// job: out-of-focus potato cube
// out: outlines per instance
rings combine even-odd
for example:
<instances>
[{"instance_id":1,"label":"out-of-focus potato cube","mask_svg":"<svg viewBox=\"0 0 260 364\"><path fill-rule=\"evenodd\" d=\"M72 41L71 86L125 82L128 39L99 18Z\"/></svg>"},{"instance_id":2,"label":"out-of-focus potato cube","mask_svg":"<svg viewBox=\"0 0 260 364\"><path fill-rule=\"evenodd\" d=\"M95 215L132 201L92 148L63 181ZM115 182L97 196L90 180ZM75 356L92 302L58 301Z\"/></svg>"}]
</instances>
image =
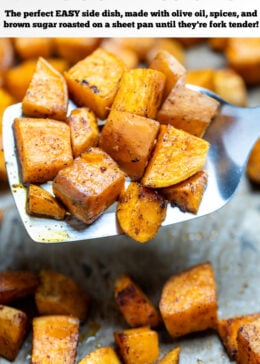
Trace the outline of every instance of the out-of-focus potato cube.
<instances>
[{"instance_id":1,"label":"out-of-focus potato cube","mask_svg":"<svg viewBox=\"0 0 260 364\"><path fill-rule=\"evenodd\" d=\"M195 214L198 212L199 208L204 192L206 188L208 179L208 175L206 171L200 171L195 174L186 180L175 185L171 186L161 189L161 192L166 199L170 202L172 206L178 206L182 212L189 212Z\"/></svg>"},{"instance_id":2,"label":"out-of-focus potato cube","mask_svg":"<svg viewBox=\"0 0 260 364\"><path fill-rule=\"evenodd\" d=\"M179 83L172 90L164 102L157 114L156 119L162 124L169 124L177 128L185 131L198 137L202 137L214 116L216 115L219 105L218 101L207 95L188 88L183 83Z\"/></svg>"},{"instance_id":3,"label":"out-of-focus potato cube","mask_svg":"<svg viewBox=\"0 0 260 364\"><path fill-rule=\"evenodd\" d=\"M249 156L246 168L246 172L249 179L253 182L257 184L259 184L260 182L260 140L259 138L253 147Z\"/></svg>"},{"instance_id":4,"label":"out-of-focus potato cube","mask_svg":"<svg viewBox=\"0 0 260 364\"><path fill-rule=\"evenodd\" d=\"M237 364L256 364L260 363L260 317L250 323L243 325L238 331L237 341L238 347Z\"/></svg>"},{"instance_id":5,"label":"out-of-focus potato cube","mask_svg":"<svg viewBox=\"0 0 260 364\"><path fill-rule=\"evenodd\" d=\"M166 79L165 75L161 72L153 69L136 68L131 70L124 72L119 88L112 105L112 109L129 112L138 115L154 119L158 110L161 105L163 99L163 95Z\"/></svg>"},{"instance_id":6,"label":"out-of-focus potato cube","mask_svg":"<svg viewBox=\"0 0 260 364\"><path fill-rule=\"evenodd\" d=\"M14 57L14 52L12 43L11 39L7 38L0 38L0 75L11 67L14 63L15 58Z\"/></svg>"},{"instance_id":7,"label":"out-of-focus potato cube","mask_svg":"<svg viewBox=\"0 0 260 364\"><path fill-rule=\"evenodd\" d=\"M115 351L112 347L100 347L102 348L98 348L95 350L86 355L83 359L80 360L78 364L121 364L121 362L118 357Z\"/></svg>"},{"instance_id":8,"label":"out-of-focus potato cube","mask_svg":"<svg viewBox=\"0 0 260 364\"><path fill-rule=\"evenodd\" d=\"M178 41L186 47L188 48L189 47L195 46L199 44L204 43L207 41L207 38L203 38L193 37L191 38L187 37L183 38L182 37L178 38Z\"/></svg>"},{"instance_id":9,"label":"out-of-focus potato cube","mask_svg":"<svg viewBox=\"0 0 260 364\"><path fill-rule=\"evenodd\" d=\"M9 270L0 272L0 304L6 304L14 301L18 299L33 295L34 294L39 283L38 278L36 274L30 271L13 271Z\"/></svg>"},{"instance_id":10,"label":"out-of-focus potato cube","mask_svg":"<svg viewBox=\"0 0 260 364\"><path fill-rule=\"evenodd\" d=\"M125 364L154 364L159 356L159 345L158 334L157 332L146 327L141 328L136 328L119 331L116 331L114 334L116 344L120 354L122 357Z\"/></svg>"},{"instance_id":11,"label":"out-of-focus potato cube","mask_svg":"<svg viewBox=\"0 0 260 364\"><path fill-rule=\"evenodd\" d=\"M176 347L170 351L160 360L159 360L158 364L177 364L179 363L180 351L181 350L180 347Z\"/></svg>"},{"instance_id":12,"label":"out-of-focus potato cube","mask_svg":"<svg viewBox=\"0 0 260 364\"><path fill-rule=\"evenodd\" d=\"M201 263L169 278L163 287L159 305L160 311L167 330L170 335L175 338L191 333L217 327L217 305L216 284L213 269L210 263Z\"/></svg>"},{"instance_id":13,"label":"out-of-focus potato cube","mask_svg":"<svg viewBox=\"0 0 260 364\"><path fill-rule=\"evenodd\" d=\"M237 353L238 349L237 336L239 328L251 322L260 317L260 313L251 314L238 316L236 316L231 318L219 320L217 326L217 331L226 350L231 360L237 360L238 356Z\"/></svg>"},{"instance_id":14,"label":"out-of-focus potato cube","mask_svg":"<svg viewBox=\"0 0 260 364\"><path fill-rule=\"evenodd\" d=\"M94 113L90 109L86 108L77 108L72 110L70 114L67 119L67 123L69 124L71 132L71 140L73 153L74 157L77 157L91 147L97 146L99 139L99 131L98 127L97 120Z\"/></svg>"},{"instance_id":15,"label":"out-of-focus potato cube","mask_svg":"<svg viewBox=\"0 0 260 364\"><path fill-rule=\"evenodd\" d=\"M68 102L68 94L67 85L63 76L49 63L43 58L39 58L37 62L35 70L25 95L22 101L22 110L24 115L32 117L47 117L59 120L65 120L67 114Z\"/></svg>"},{"instance_id":16,"label":"out-of-focus potato cube","mask_svg":"<svg viewBox=\"0 0 260 364\"><path fill-rule=\"evenodd\" d=\"M37 317L33 319L33 327L32 350L31 364L36 364L40 363L49 364L57 363L64 364L73 364L75 363L79 332L79 320L75 317L63 315L51 315L47 316Z\"/></svg>"},{"instance_id":17,"label":"out-of-focus potato cube","mask_svg":"<svg viewBox=\"0 0 260 364\"><path fill-rule=\"evenodd\" d=\"M166 214L167 202L158 191L144 187L142 184L135 182L131 182L125 191L121 194L117 205L117 209L116 213L119 224L124 233L133 239L141 243L144 243L152 239L156 234L165 218Z\"/></svg>"},{"instance_id":18,"label":"out-of-focus potato cube","mask_svg":"<svg viewBox=\"0 0 260 364\"><path fill-rule=\"evenodd\" d=\"M225 37L219 38L215 38L213 37L208 39L208 45L215 51L224 51L228 44L229 40L229 38Z\"/></svg>"},{"instance_id":19,"label":"out-of-focus potato cube","mask_svg":"<svg viewBox=\"0 0 260 364\"><path fill-rule=\"evenodd\" d=\"M164 92L164 98L167 97L172 89L181 78L186 74L186 70L182 64L170 53L167 51L163 50L159 50L157 54L155 56L151 61L149 65L150 68L160 71L165 74L166 78L166 82Z\"/></svg>"},{"instance_id":20,"label":"out-of-focus potato cube","mask_svg":"<svg viewBox=\"0 0 260 364\"><path fill-rule=\"evenodd\" d=\"M117 38L117 41L119 45L127 48L133 51L137 54L139 61L145 61L147 54L152 48L155 44L156 43L156 39L155 38L147 37L143 38L143 37L134 38L136 37L124 38L119 38L121 37Z\"/></svg>"},{"instance_id":21,"label":"out-of-focus potato cube","mask_svg":"<svg viewBox=\"0 0 260 364\"><path fill-rule=\"evenodd\" d=\"M71 164L73 159L70 138L70 127L65 123L60 121L49 119L23 118L16 118L14 122L14 129L18 152L18 156L21 164L22 174L22 179L24 183L42 183L53 179L59 170Z\"/></svg>"},{"instance_id":22,"label":"out-of-focus potato cube","mask_svg":"<svg viewBox=\"0 0 260 364\"><path fill-rule=\"evenodd\" d=\"M194 85L208 89L214 91L214 76L215 70L211 68L204 68L200 69L189 69L186 74L185 80L186 84L189 84Z\"/></svg>"},{"instance_id":23,"label":"out-of-focus potato cube","mask_svg":"<svg viewBox=\"0 0 260 364\"><path fill-rule=\"evenodd\" d=\"M154 43L153 45L147 53L146 56L146 62L149 64L156 55L157 53L161 51L165 51L169 53L177 59L180 63L184 65L186 60L186 57L184 49L182 45L177 39L167 38L156 38Z\"/></svg>"},{"instance_id":24,"label":"out-of-focus potato cube","mask_svg":"<svg viewBox=\"0 0 260 364\"><path fill-rule=\"evenodd\" d=\"M95 114L99 118L103 120L107 117L108 113L118 89L122 76L126 68L125 64L117 57L113 54L106 51L103 49L99 48L93 52L93 53L77 63L64 74L68 85L69 92L71 97L78 106L82 106L89 107Z\"/></svg>"},{"instance_id":25,"label":"out-of-focus potato cube","mask_svg":"<svg viewBox=\"0 0 260 364\"><path fill-rule=\"evenodd\" d=\"M116 279L114 287L114 296L119 309L128 324L132 327L143 327L141 326L157 327L161 321L160 314L151 301L141 288L128 274L124 274Z\"/></svg>"},{"instance_id":26,"label":"out-of-focus potato cube","mask_svg":"<svg viewBox=\"0 0 260 364\"><path fill-rule=\"evenodd\" d=\"M58 56L67 60L70 64L74 64L87 56L93 52L100 45L101 39L96 37L90 38L81 37L79 38L73 37L67 38L53 38L55 52Z\"/></svg>"},{"instance_id":27,"label":"out-of-focus potato cube","mask_svg":"<svg viewBox=\"0 0 260 364\"><path fill-rule=\"evenodd\" d=\"M99 146L111 156L118 164L121 169L133 180L138 180L142 177L152 150L154 146L160 125L157 121L127 112L123 112L112 109L101 132Z\"/></svg>"},{"instance_id":28,"label":"out-of-focus potato cube","mask_svg":"<svg viewBox=\"0 0 260 364\"><path fill-rule=\"evenodd\" d=\"M19 38L15 38L13 41L14 46L15 50L18 55L22 60L27 59L42 57L47 58L47 57L51 57L53 53L53 42L52 38L30 38L23 37Z\"/></svg>"},{"instance_id":29,"label":"out-of-focus potato cube","mask_svg":"<svg viewBox=\"0 0 260 364\"><path fill-rule=\"evenodd\" d=\"M86 224L90 224L98 218L109 206L115 202L123 190L125 177L123 172L119 168L115 161L106 153L99 148L92 147L86 152L82 153L80 157L76 158L71 166L64 168L59 172L54 180L53 189L55 196L59 198L71 213Z\"/></svg>"},{"instance_id":30,"label":"out-of-focus potato cube","mask_svg":"<svg viewBox=\"0 0 260 364\"><path fill-rule=\"evenodd\" d=\"M132 49L128 47L127 46L127 45L120 42L120 39L116 38L105 38L100 45L100 48L104 49L109 52L114 54L124 62L128 70L138 66L139 62L139 58L136 52Z\"/></svg>"},{"instance_id":31,"label":"out-of-focus potato cube","mask_svg":"<svg viewBox=\"0 0 260 364\"><path fill-rule=\"evenodd\" d=\"M209 144L206 140L197 137L180 129L177 129L169 124L167 125L161 125L159 134L156 145L141 182L147 187L154 188L159 188L168 187L183 181L202 169L205 165Z\"/></svg>"},{"instance_id":32,"label":"out-of-focus potato cube","mask_svg":"<svg viewBox=\"0 0 260 364\"><path fill-rule=\"evenodd\" d=\"M28 320L26 314L22 311L8 306L0 305L0 355L10 361L16 360L15 359L24 340L27 333L28 325Z\"/></svg>"},{"instance_id":33,"label":"out-of-focus potato cube","mask_svg":"<svg viewBox=\"0 0 260 364\"><path fill-rule=\"evenodd\" d=\"M89 309L90 299L89 295L72 279L58 272L47 270L40 270L40 283L36 291L35 299L38 310L41 315L70 315L76 317L81 321L85 321L87 317Z\"/></svg>"},{"instance_id":34,"label":"out-of-focus potato cube","mask_svg":"<svg viewBox=\"0 0 260 364\"><path fill-rule=\"evenodd\" d=\"M247 85L256 85L260 83L260 71L259 73L260 65L260 38L255 38L230 38L225 52L229 66L242 76Z\"/></svg>"}]
</instances>

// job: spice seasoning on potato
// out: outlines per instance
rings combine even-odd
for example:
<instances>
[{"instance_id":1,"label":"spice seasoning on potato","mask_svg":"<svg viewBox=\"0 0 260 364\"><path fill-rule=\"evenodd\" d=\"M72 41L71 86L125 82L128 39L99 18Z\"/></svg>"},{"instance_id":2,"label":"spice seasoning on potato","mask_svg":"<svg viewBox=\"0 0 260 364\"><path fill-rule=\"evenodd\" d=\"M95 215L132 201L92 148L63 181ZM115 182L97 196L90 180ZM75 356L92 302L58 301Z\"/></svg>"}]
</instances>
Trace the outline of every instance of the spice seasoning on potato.
<instances>
[{"instance_id":1,"label":"spice seasoning on potato","mask_svg":"<svg viewBox=\"0 0 260 364\"><path fill-rule=\"evenodd\" d=\"M237 338L238 351L237 356L237 364L256 364L260 363L260 317L251 322L244 325L239 328Z\"/></svg>"}]
</instances>

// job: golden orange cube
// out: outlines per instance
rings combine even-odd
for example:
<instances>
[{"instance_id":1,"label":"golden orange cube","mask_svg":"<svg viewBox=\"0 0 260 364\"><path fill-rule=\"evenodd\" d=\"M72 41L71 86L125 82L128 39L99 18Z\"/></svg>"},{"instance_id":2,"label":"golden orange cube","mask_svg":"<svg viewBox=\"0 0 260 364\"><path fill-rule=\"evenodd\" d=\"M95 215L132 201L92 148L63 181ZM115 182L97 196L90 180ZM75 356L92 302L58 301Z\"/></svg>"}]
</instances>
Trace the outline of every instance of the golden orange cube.
<instances>
[{"instance_id":1,"label":"golden orange cube","mask_svg":"<svg viewBox=\"0 0 260 364\"><path fill-rule=\"evenodd\" d=\"M241 327L238 332L237 339L238 348L237 363L240 364L256 364L260 363L260 318L259 318Z\"/></svg>"},{"instance_id":2,"label":"golden orange cube","mask_svg":"<svg viewBox=\"0 0 260 364\"><path fill-rule=\"evenodd\" d=\"M101 347L91 352L78 362L78 364L121 364L121 362L118 357L115 351L112 347Z\"/></svg>"},{"instance_id":3,"label":"golden orange cube","mask_svg":"<svg viewBox=\"0 0 260 364\"><path fill-rule=\"evenodd\" d=\"M164 356L161 360L159 360L158 364L177 364L179 363L180 351L181 351L180 347L175 347L175 348L171 350L166 354Z\"/></svg>"}]
</instances>

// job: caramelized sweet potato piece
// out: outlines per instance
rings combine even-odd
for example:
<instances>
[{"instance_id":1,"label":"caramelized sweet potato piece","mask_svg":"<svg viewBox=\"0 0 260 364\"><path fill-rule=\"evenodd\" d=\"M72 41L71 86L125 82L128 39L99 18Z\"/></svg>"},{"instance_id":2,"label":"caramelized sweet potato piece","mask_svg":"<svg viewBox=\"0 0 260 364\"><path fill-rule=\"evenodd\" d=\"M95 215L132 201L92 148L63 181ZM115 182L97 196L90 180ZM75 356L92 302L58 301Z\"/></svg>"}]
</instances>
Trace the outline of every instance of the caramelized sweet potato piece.
<instances>
[{"instance_id":1,"label":"caramelized sweet potato piece","mask_svg":"<svg viewBox=\"0 0 260 364\"><path fill-rule=\"evenodd\" d=\"M155 363L159 355L159 349L158 336L157 332L150 329L146 327L140 328L134 328L120 331L116 331L114 334L116 344L120 354L122 357L125 364L151 364Z\"/></svg>"},{"instance_id":2,"label":"caramelized sweet potato piece","mask_svg":"<svg viewBox=\"0 0 260 364\"><path fill-rule=\"evenodd\" d=\"M157 327L161 321L160 314L151 301L148 297L139 286L129 275L125 274L116 279L114 287L114 296L119 309L126 321L130 327L143 327L141 326Z\"/></svg>"},{"instance_id":3,"label":"caramelized sweet potato piece","mask_svg":"<svg viewBox=\"0 0 260 364\"><path fill-rule=\"evenodd\" d=\"M25 95L22 101L22 110L24 115L32 117L46 117L58 120L65 120L68 106L68 92L66 83L64 77L48 62L44 58L40 57L37 62L35 70Z\"/></svg>"},{"instance_id":4,"label":"caramelized sweet potato piece","mask_svg":"<svg viewBox=\"0 0 260 364\"><path fill-rule=\"evenodd\" d=\"M38 278L33 272L29 271L14 271L9 270L0 272L0 304L6 304L14 301L21 298L29 296L34 294L39 283Z\"/></svg>"},{"instance_id":5,"label":"caramelized sweet potato piece","mask_svg":"<svg viewBox=\"0 0 260 364\"><path fill-rule=\"evenodd\" d=\"M159 129L159 123L154 120L127 112L112 110L109 115L105 125L103 128L101 133L99 146L109 154L118 164L123 171L133 180L138 180L142 177L156 139Z\"/></svg>"},{"instance_id":6,"label":"caramelized sweet potato piece","mask_svg":"<svg viewBox=\"0 0 260 364\"><path fill-rule=\"evenodd\" d=\"M119 88L111 108L120 111L124 111L149 118L154 119L161 104L165 85L166 77L162 72L153 69L135 68L124 73Z\"/></svg>"},{"instance_id":7,"label":"caramelized sweet potato piece","mask_svg":"<svg viewBox=\"0 0 260 364\"><path fill-rule=\"evenodd\" d=\"M249 323L260 317L260 313L253 314L237 316L230 318L226 319L222 319L218 321L217 330L223 344L231 360L237 360L238 356L237 337L238 332L240 328Z\"/></svg>"},{"instance_id":8,"label":"caramelized sweet potato piece","mask_svg":"<svg viewBox=\"0 0 260 364\"><path fill-rule=\"evenodd\" d=\"M95 350L86 355L83 359L80 360L78 364L121 364L121 362L118 357L115 351L112 347L100 347L102 348L98 348Z\"/></svg>"},{"instance_id":9,"label":"caramelized sweet potato piece","mask_svg":"<svg viewBox=\"0 0 260 364\"><path fill-rule=\"evenodd\" d=\"M156 119L163 124L170 124L176 128L181 129L199 137L203 136L209 124L214 116L216 115L219 104L216 100L202 93L190 89L180 82L176 87L174 87L164 102L157 115Z\"/></svg>"},{"instance_id":10,"label":"caramelized sweet potato piece","mask_svg":"<svg viewBox=\"0 0 260 364\"><path fill-rule=\"evenodd\" d=\"M79 157L75 159L72 165L60 171L54 180L53 187L54 194L58 197L73 215L87 224L90 224L94 221L112 204L117 200L124 187L124 174L110 156L99 148L91 148Z\"/></svg>"},{"instance_id":11,"label":"caramelized sweet potato piece","mask_svg":"<svg viewBox=\"0 0 260 364\"><path fill-rule=\"evenodd\" d=\"M131 182L125 191L120 195L116 213L119 224L122 229L128 236L137 241L143 243L151 239L155 236L163 221L166 215L167 201L156 191L145 187L139 183L135 182Z\"/></svg>"},{"instance_id":12,"label":"caramelized sweet potato piece","mask_svg":"<svg viewBox=\"0 0 260 364\"><path fill-rule=\"evenodd\" d=\"M86 108L78 108L71 111L70 115L68 116L67 121L70 127L71 132L71 136L72 148L74 157L78 157L81 153L87 150L88 148L97 146L99 138L99 132L96 118L94 114L90 109Z\"/></svg>"},{"instance_id":13,"label":"caramelized sweet potato piece","mask_svg":"<svg viewBox=\"0 0 260 364\"><path fill-rule=\"evenodd\" d=\"M174 206L178 206L183 212L189 212L195 214L197 213L205 190L207 185L208 175L206 171L199 171L190 177L186 180L175 185L171 186L161 189L161 192L166 199Z\"/></svg>"},{"instance_id":14,"label":"caramelized sweet potato piece","mask_svg":"<svg viewBox=\"0 0 260 364\"><path fill-rule=\"evenodd\" d=\"M260 363L260 317L251 322L242 326L238 331L237 340L238 347L237 364L256 364Z\"/></svg>"},{"instance_id":15,"label":"caramelized sweet potato piece","mask_svg":"<svg viewBox=\"0 0 260 364\"><path fill-rule=\"evenodd\" d=\"M15 360L15 359L27 333L28 325L28 320L26 314L23 312L14 308L2 305L0 305L0 355L11 361Z\"/></svg>"},{"instance_id":16,"label":"caramelized sweet potato piece","mask_svg":"<svg viewBox=\"0 0 260 364\"><path fill-rule=\"evenodd\" d=\"M159 360L158 364L178 364L179 362L180 351L180 347L176 347L170 351L160 360Z\"/></svg>"},{"instance_id":17,"label":"caramelized sweet potato piece","mask_svg":"<svg viewBox=\"0 0 260 364\"><path fill-rule=\"evenodd\" d=\"M196 85L200 87L201 87L214 91L214 78L215 70L212 68L204 68L200 69L189 69L186 74L185 79L186 84Z\"/></svg>"},{"instance_id":18,"label":"caramelized sweet potato piece","mask_svg":"<svg viewBox=\"0 0 260 364\"><path fill-rule=\"evenodd\" d=\"M59 220L63 220L65 216L66 211L62 205L51 194L40 186L32 184L28 185L27 201L26 210L29 215L52 218Z\"/></svg>"},{"instance_id":19,"label":"caramelized sweet potato piece","mask_svg":"<svg viewBox=\"0 0 260 364\"><path fill-rule=\"evenodd\" d=\"M106 118L119 86L122 75L126 68L123 62L113 54L106 51L103 49L99 48L85 58L77 63L67 71L64 74L68 85L70 96L78 106L82 106L89 107L94 112L96 116L102 120Z\"/></svg>"},{"instance_id":20,"label":"caramelized sweet potato piece","mask_svg":"<svg viewBox=\"0 0 260 364\"><path fill-rule=\"evenodd\" d=\"M24 183L40 183L45 182L54 178L59 170L72 163L73 159L70 138L70 127L65 123L50 119L16 118L14 122L14 129L18 152L19 159L21 164L22 174L22 179Z\"/></svg>"},{"instance_id":21,"label":"caramelized sweet potato piece","mask_svg":"<svg viewBox=\"0 0 260 364\"><path fill-rule=\"evenodd\" d=\"M217 323L217 307L216 284L212 267L210 263L202 263L173 276L165 283L161 295L159 306L161 314L167 330L170 335L175 338L183 335L216 327Z\"/></svg>"},{"instance_id":22,"label":"caramelized sweet potato piece","mask_svg":"<svg viewBox=\"0 0 260 364\"><path fill-rule=\"evenodd\" d=\"M74 280L60 273L49 270L40 270L40 283L36 291L35 299L38 310L41 315L50 315L55 314L70 315L76 317L82 321L86 320L89 309L90 297Z\"/></svg>"},{"instance_id":23,"label":"caramelized sweet potato piece","mask_svg":"<svg viewBox=\"0 0 260 364\"><path fill-rule=\"evenodd\" d=\"M16 52L21 59L30 59L35 58L42 57L46 58L52 56L53 52L53 42L52 38L37 38L31 37L29 38L23 37L19 38L15 38L13 41L14 47Z\"/></svg>"},{"instance_id":24,"label":"caramelized sweet potato piece","mask_svg":"<svg viewBox=\"0 0 260 364\"><path fill-rule=\"evenodd\" d=\"M31 364L36 364L40 363L49 364L55 363L70 364L75 364L77 346L79 333L79 320L71 316L61 315L51 315L47 316L37 317L33 319L33 330L32 353Z\"/></svg>"},{"instance_id":25,"label":"caramelized sweet potato piece","mask_svg":"<svg viewBox=\"0 0 260 364\"><path fill-rule=\"evenodd\" d=\"M197 137L179 129L177 129L170 125L161 125L157 143L152 156L145 171L144 175L141 181L143 185L153 188L161 188L170 186L185 180L202 169L206 161L209 144L206 140Z\"/></svg>"}]
</instances>

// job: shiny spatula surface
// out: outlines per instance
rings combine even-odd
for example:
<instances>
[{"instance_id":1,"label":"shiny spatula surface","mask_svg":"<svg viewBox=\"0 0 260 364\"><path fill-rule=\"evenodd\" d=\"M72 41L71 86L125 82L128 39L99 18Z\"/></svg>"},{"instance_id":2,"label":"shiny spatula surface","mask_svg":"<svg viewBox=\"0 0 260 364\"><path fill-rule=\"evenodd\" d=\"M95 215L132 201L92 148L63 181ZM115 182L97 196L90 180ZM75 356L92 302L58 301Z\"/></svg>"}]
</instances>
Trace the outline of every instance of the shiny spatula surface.
<instances>
[{"instance_id":1,"label":"shiny spatula surface","mask_svg":"<svg viewBox=\"0 0 260 364\"><path fill-rule=\"evenodd\" d=\"M208 184L201 203L198 213L194 214L181 212L177 207L168 206L166 218L161 226L171 225L194 219L214 212L226 204L232 197L243 175L247 159L252 147L260 135L260 107L248 108L241 108L228 104L210 91L193 86L187 86L215 98L221 103L218 115L211 123L204 137L210 143L210 147L205 168L208 172ZM21 183L19 162L16 150L13 129L14 118L22 116L21 102L7 108L3 117L3 141L7 172L10 186L18 211L29 236L36 242L48 243L86 240L117 235L122 233L117 223L114 205L92 224L88 226L69 216L63 222L50 219L29 216L26 211L26 202L27 196L26 187ZM41 186L52 192L51 182Z\"/></svg>"}]
</instances>

